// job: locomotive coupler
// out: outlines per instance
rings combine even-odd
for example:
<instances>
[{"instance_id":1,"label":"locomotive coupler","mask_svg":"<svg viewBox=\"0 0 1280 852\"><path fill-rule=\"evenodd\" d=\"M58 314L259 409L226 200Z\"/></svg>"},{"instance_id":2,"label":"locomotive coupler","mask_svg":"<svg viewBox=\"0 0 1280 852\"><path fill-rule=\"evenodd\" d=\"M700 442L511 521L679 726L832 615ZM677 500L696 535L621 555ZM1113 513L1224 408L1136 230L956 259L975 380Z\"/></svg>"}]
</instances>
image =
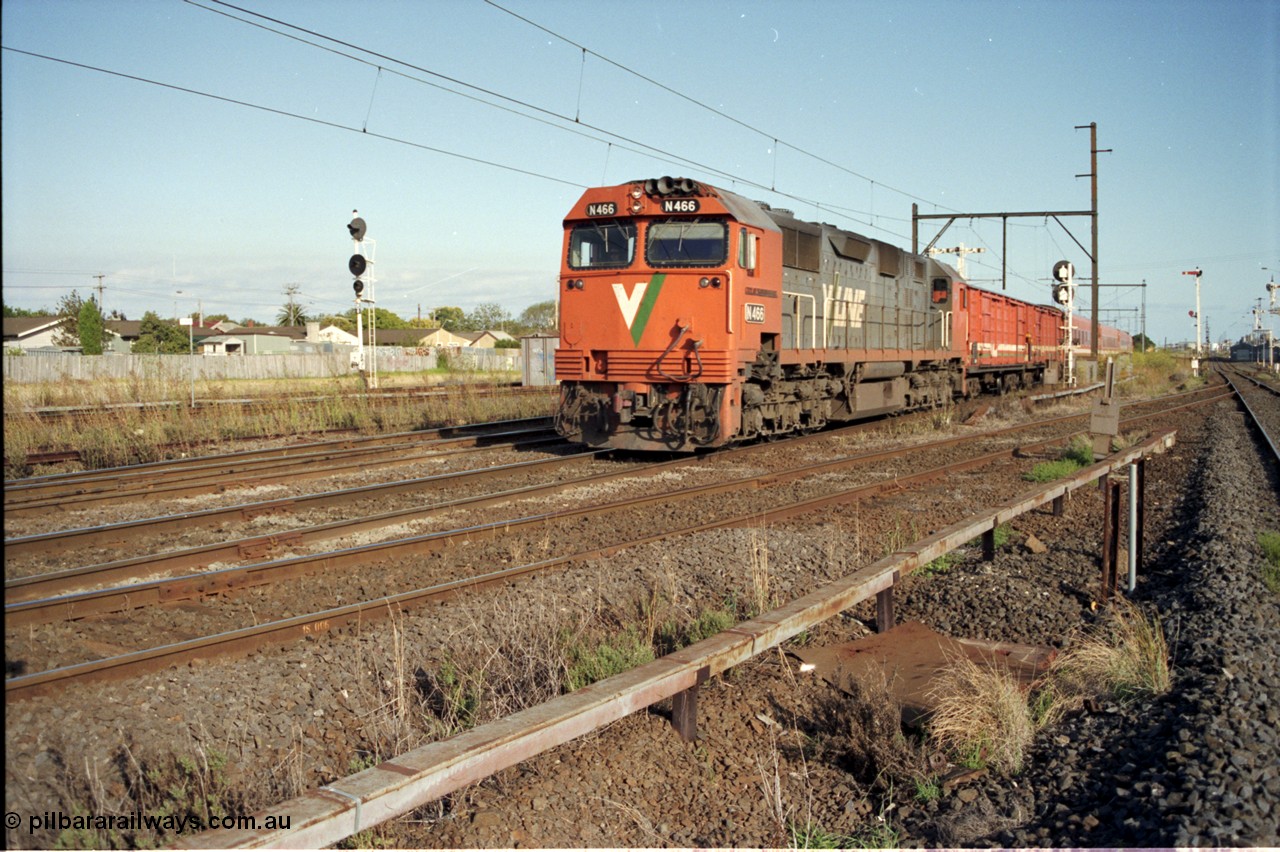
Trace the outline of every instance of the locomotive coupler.
<instances>
[{"instance_id":1,"label":"locomotive coupler","mask_svg":"<svg viewBox=\"0 0 1280 852\"><path fill-rule=\"evenodd\" d=\"M612 406L613 412L618 416L620 423L628 423L632 420L635 408L635 391L623 390L614 394L612 400Z\"/></svg>"}]
</instances>

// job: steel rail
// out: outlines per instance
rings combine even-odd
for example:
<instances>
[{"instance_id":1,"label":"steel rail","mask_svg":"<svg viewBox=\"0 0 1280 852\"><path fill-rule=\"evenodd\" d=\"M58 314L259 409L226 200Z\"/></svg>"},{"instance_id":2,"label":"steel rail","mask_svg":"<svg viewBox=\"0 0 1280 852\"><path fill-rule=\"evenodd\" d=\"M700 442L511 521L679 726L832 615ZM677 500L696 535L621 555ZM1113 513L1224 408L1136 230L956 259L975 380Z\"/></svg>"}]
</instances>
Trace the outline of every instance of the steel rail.
<instances>
[{"instance_id":1,"label":"steel rail","mask_svg":"<svg viewBox=\"0 0 1280 852\"><path fill-rule=\"evenodd\" d=\"M443 386L422 390L359 391L358 396L363 400L376 406L397 401L446 397L457 395L485 397L500 395L523 396L543 394L551 396L553 387L528 387L513 383L487 385ZM72 418L121 411L184 410L192 408L191 401L173 401L105 403L94 406L67 406L17 407L4 411L5 419L25 416L49 419ZM309 395L311 396L251 397L224 399L196 399L194 409L238 406L250 410L260 406L305 403L323 403L347 398L340 395Z\"/></svg>"},{"instance_id":2,"label":"steel rail","mask_svg":"<svg viewBox=\"0 0 1280 852\"><path fill-rule=\"evenodd\" d=\"M676 530L659 530L635 539L604 544L586 551L455 580L355 604L100 659L6 679L6 702L59 692L73 684L138 675L197 659L239 656L253 652L264 645L292 641L379 617L400 608L445 600L467 590L508 583L517 578L585 560L610 556L625 548L716 529L751 525L781 520L889 490L924 483L952 473L973 469L1017 454L1018 447L894 479L869 484L764 510L689 526ZM413 552L417 548L464 539L495 535L552 518L561 518L590 513L593 509L576 509L510 521L502 521L462 530L427 535L329 553L318 558L327 568L367 563L395 552ZM165 600L165 581L127 587L131 605L149 605ZM247 572L275 571L277 580L296 575L293 569L317 558L305 557L248 567ZM601 510L642 505L671 497L668 493L603 506ZM697 492L730 490L737 482L690 489ZM250 575L244 572L238 587L250 585ZM212 582L205 588L218 592L222 583ZM833 463L824 463L814 468L829 468ZM799 474L792 470L786 478L796 478ZM6 607L6 622L11 617Z\"/></svg>"},{"instance_id":3,"label":"steel rail","mask_svg":"<svg viewBox=\"0 0 1280 852\"><path fill-rule=\"evenodd\" d=\"M332 567L324 553L173 578L163 578L121 587L67 594L65 588L120 582L176 570L200 567L219 561L253 558L275 547L324 540L460 507L477 508L511 500L545 496L623 476L639 477L695 461L698 457L686 457L619 474L607 473L545 485L534 485L505 491L311 527L11 580L5 583L5 619L12 626L45 623L218 594L228 590L266 583ZM783 471L746 477L724 483L691 487L664 494L664 500L686 499L743 488L754 489L856 465L995 438L1031 428L1057 425L1084 415L1070 415L1030 424L1022 424L965 436L956 436L907 448L879 450ZM572 509L496 522L489 527L518 528L534 519L547 524L561 518L626 509L651 502L654 498L637 498L640 502L622 500L601 506ZM1066 435L1016 447L980 459L981 463L1058 444L1075 436ZM484 528L471 527L460 531L445 531L396 541L409 542L439 537L440 544L428 548L429 553L454 540L453 535L469 536ZM267 575L272 565L282 566L283 576ZM1147 414L1124 420L1128 424L1157 415ZM385 542L362 546L369 551L395 542ZM762 449L762 445L742 448L742 452Z\"/></svg>"},{"instance_id":4,"label":"steel rail","mask_svg":"<svg viewBox=\"0 0 1280 852\"><path fill-rule=\"evenodd\" d=\"M1236 398L1247 414L1253 427L1259 435L1262 441L1270 450L1274 461L1280 466L1280 446L1277 442L1278 435L1275 439L1268 432L1262 420L1233 381L1223 372L1224 377L1235 393ZM1269 388L1266 390L1276 393Z\"/></svg>"},{"instance_id":5,"label":"steel rail","mask_svg":"<svg viewBox=\"0 0 1280 852\"><path fill-rule=\"evenodd\" d=\"M305 494L97 526L11 538L4 541L5 557L9 558L68 552L82 547L122 545L136 542L139 538L194 528L220 528L230 521L249 521L260 516L286 514L421 491L436 490L443 486L482 481L524 471L566 464L593 457L606 456L614 451L605 449L581 452L568 455L385 482L311 494ZM6 590L29 583L32 578L17 578L4 581Z\"/></svg>"},{"instance_id":6,"label":"steel rail","mask_svg":"<svg viewBox=\"0 0 1280 852\"><path fill-rule=\"evenodd\" d=\"M243 551L270 545L294 544L371 528L370 520L390 523L462 506L476 507L521 498L540 497L617 478L619 474L605 473L565 482L531 486L459 500L437 506L403 510L371 518L357 519L287 532L28 577L6 582L5 621L14 627L78 618L213 595L358 563L364 553L371 562L399 554L397 544L412 552L436 552L458 541L580 517L638 508L660 501L686 500L742 489L756 489L863 464L1005 436L1030 427L1022 424L967 436L955 436L905 449L897 448L873 451L795 468L591 506L566 509L453 530L447 530L336 551L233 567L178 577L163 578L83 592L58 593L72 582L79 587L153 576L166 570L196 567L226 558L243 558ZM1072 436L1056 436L1037 443L1012 447L977 459L980 465L1061 442ZM645 476L696 461L698 457L685 457L621 474L628 476Z\"/></svg>"},{"instance_id":7,"label":"steel rail","mask_svg":"<svg viewBox=\"0 0 1280 852\"><path fill-rule=\"evenodd\" d=\"M342 503L377 495L388 495L416 490L436 476L293 497L288 497L132 521L11 538L4 541L6 556L23 556L35 553L59 553L85 546L123 543L141 536L192 527L217 527L230 520L249 520L259 515L284 513ZM876 427L880 421L868 421L836 430L789 438L790 442L813 440ZM1135 403L1145 405L1220 390L1202 389ZM777 442L770 444L751 444L723 451L720 454L748 452L758 449L777 446ZM1081 419L1088 415L1078 414L1039 421L1050 425L1072 419ZM909 416L927 417L927 412ZM478 472L467 472L459 475L470 476ZM1037 424L1028 424L1020 428L1030 428Z\"/></svg>"},{"instance_id":8,"label":"steel rail","mask_svg":"<svg viewBox=\"0 0 1280 852\"><path fill-rule=\"evenodd\" d=\"M526 448L547 444L565 444L564 440L546 429L441 439L426 442L385 445L358 451L337 448L315 453L261 461L231 469L208 466L186 471L172 471L160 479L133 481L126 487L112 488L109 482L85 487L72 487L22 502L6 502L4 511L21 515L52 509L62 511L77 510L94 504L134 499L167 499L216 493L233 488L251 488L280 482L331 476L348 471L383 467L452 454L486 451L501 447Z\"/></svg>"},{"instance_id":9,"label":"steel rail","mask_svg":"<svg viewBox=\"0 0 1280 852\"><path fill-rule=\"evenodd\" d=\"M159 460L117 467L47 474L15 480L6 480L4 486L6 490L26 485L77 480L90 480L96 475L105 477L177 466L187 466L199 462L231 461L269 456L286 456L315 451L336 446L374 445L409 440L431 440L514 431L526 428L546 427L552 421L546 417L535 417L456 426L437 427L384 434L352 436L270 447L249 449L189 458Z\"/></svg>"},{"instance_id":10,"label":"steel rail","mask_svg":"<svg viewBox=\"0 0 1280 852\"><path fill-rule=\"evenodd\" d=\"M1009 520L1045 504L1173 443L1172 431L1112 459L1093 465L1066 481L1017 496L1013 500L952 525L927 538L773 610L660 659L455 736L423 746L257 813L253 828L206 831L181 840L176 846L187 848L324 848L663 700L691 691L710 678L744 662L892 587L900 577ZM266 824L267 813L288 817L288 829L255 828Z\"/></svg>"}]
</instances>

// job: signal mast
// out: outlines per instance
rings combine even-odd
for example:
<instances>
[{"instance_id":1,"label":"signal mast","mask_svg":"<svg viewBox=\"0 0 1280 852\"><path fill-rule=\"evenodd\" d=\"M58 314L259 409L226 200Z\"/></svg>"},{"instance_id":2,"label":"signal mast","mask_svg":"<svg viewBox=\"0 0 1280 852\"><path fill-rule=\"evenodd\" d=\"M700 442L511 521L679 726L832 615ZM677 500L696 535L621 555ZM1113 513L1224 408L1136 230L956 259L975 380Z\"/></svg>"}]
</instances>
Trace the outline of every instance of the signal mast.
<instances>
[{"instance_id":1,"label":"signal mast","mask_svg":"<svg viewBox=\"0 0 1280 852\"><path fill-rule=\"evenodd\" d=\"M1054 280L1052 296L1055 301L1065 307L1066 321L1064 339L1067 369L1066 385L1073 388L1076 383L1075 377L1074 340L1074 322L1073 318L1075 285L1073 264L1066 260L1061 260L1053 266L1052 276Z\"/></svg>"}]
</instances>

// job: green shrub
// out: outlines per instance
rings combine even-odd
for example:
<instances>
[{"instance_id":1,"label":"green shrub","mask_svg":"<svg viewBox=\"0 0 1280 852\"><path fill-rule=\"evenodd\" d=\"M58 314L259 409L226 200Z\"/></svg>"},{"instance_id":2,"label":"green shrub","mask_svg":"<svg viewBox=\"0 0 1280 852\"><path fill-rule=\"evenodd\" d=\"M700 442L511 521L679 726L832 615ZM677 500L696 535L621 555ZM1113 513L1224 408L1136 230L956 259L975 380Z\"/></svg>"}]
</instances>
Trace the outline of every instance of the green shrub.
<instances>
[{"instance_id":1,"label":"green shrub","mask_svg":"<svg viewBox=\"0 0 1280 852\"><path fill-rule=\"evenodd\" d=\"M1266 562L1263 568L1263 579L1268 588L1274 593L1280 594L1280 532L1269 531L1258 534L1258 542L1262 548Z\"/></svg>"},{"instance_id":2,"label":"green shrub","mask_svg":"<svg viewBox=\"0 0 1280 852\"><path fill-rule=\"evenodd\" d=\"M594 647L572 646L568 651L569 667L566 677L566 687L569 692L590 684L624 672L653 660L654 654L652 646L643 640L634 629L628 629L611 642L602 641Z\"/></svg>"}]
</instances>

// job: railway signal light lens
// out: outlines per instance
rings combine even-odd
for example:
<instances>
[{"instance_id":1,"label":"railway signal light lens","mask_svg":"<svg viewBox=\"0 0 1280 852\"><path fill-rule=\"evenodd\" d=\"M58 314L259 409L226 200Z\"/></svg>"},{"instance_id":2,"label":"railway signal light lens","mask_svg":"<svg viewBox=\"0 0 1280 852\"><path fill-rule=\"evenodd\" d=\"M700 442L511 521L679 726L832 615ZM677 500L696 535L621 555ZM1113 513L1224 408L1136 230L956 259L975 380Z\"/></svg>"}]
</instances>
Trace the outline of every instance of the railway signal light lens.
<instances>
[{"instance_id":1,"label":"railway signal light lens","mask_svg":"<svg viewBox=\"0 0 1280 852\"><path fill-rule=\"evenodd\" d=\"M353 288L355 293L358 298L363 291L364 287L364 282L358 278L353 282Z\"/></svg>"},{"instance_id":2,"label":"railway signal light lens","mask_svg":"<svg viewBox=\"0 0 1280 852\"><path fill-rule=\"evenodd\" d=\"M361 276L365 271L367 267L367 261L361 254L354 254L349 260L348 267L351 274L357 277Z\"/></svg>"},{"instance_id":3,"label":"railway signal light lens","mask_svg":"<svg viewBox=\"0 0 1280 852\"><path fill-rule=\"evenodd\" d=\"M357 215L357 211L353 211L353 218L347 227L353 240L358 242L363 240L367 229L365 221Z\"/></svg>"}]
</instances>

